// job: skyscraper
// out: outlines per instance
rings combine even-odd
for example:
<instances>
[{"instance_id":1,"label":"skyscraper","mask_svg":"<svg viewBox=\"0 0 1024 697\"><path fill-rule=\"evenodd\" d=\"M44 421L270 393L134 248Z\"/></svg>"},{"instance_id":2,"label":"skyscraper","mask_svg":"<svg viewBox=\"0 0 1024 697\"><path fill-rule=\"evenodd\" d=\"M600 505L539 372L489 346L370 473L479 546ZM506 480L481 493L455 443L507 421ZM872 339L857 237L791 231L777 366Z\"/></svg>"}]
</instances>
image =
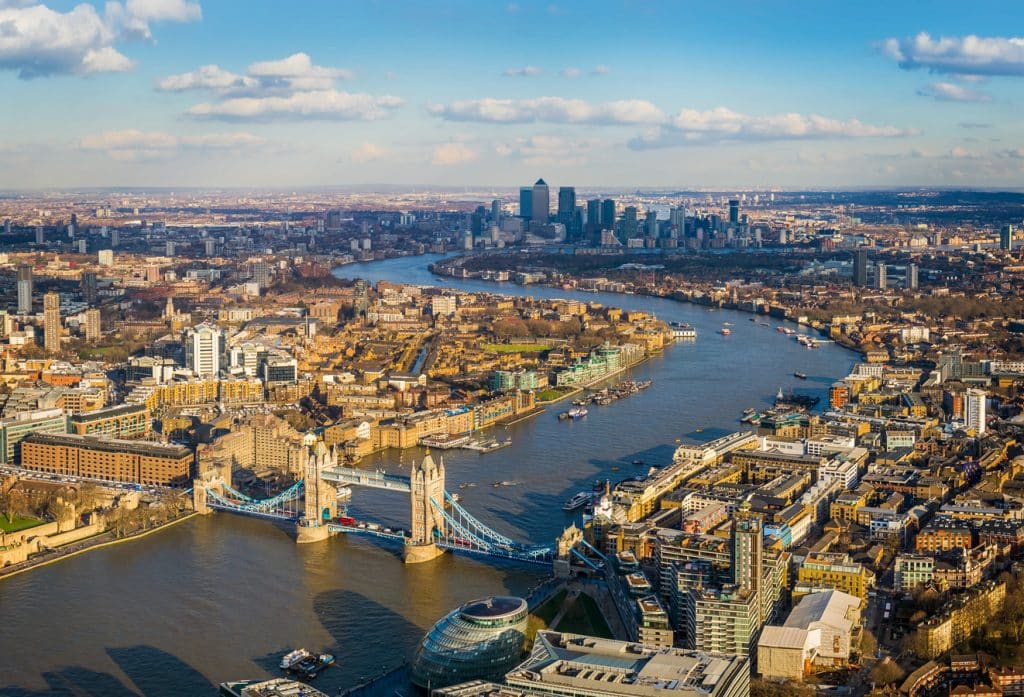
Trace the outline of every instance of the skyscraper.
<instances>
[{"instance_id":1,"label":"skyscraper","mask_svg":"<svg viewBox=\"0 0 1024 697\"><path fill-rule=\"evenodd\" d=\"M629 206L624 209L623 217L620 222L621 230L621 235L620 239L624 245L628 239L636 237L637 233L637 226L638 212L636 206Z\"/></svg>"},{"instance_id":2,"label":"skyscraper","mask_svg":"<svg viewBox=\"0 0 1024 697\"><path fill-rule=\"evenodd\" d=\"M60 303L60 297L57 292L51 291L44 294L44 347L47 353L58 353L60 350L61 328Z\"/></svg>"},{"instance_id":3,"label":"skyscraper","mask_svg":"<svg viewBox=\"0 0 1024 697\"><path fill-rule=\"evenodd\" d=\"M37 226L35 229L35 243L38 245L43 245L45 242L45 237L44 228L41 226Z\"/></svg>"},{"instance_id":4,"label":"skyscraper","mask_svg":"<svg viewBox=\"0 0 1024 697\"><path fill-rule=\"evenodd\" d=\"M918 289L918 266L915 264L908 264L906 268L906 276L905 285L907 289Z\"/></svg>"},{"instance_id":5,"label":"skyscraper","mask_svg":"<svg viewBox=\"0 0 1024 697\"><path fill-rule=\"evenodd\" d=\"M99 308L91 308L85 312L85 337L88 342L98 341L101 336L101 314Z\"/></svg>"},{"instance_id":6,"label":"skyscraper","mask_svg":"<svg viewBox=\"0 0 1024 697\"><path fill-rule=\"evenodd\" d=\"M738 199L731 199L729 202L729 224L736 226L739 222L739 205L740 203Z\"/></svg>"},{"instance_id":7,"label":"skyscraper","mask_svg":"<svg viewBox=\"0 0 1024 697\"><path fill-rule=\"evenodd\" d=\"M864 288L867 284L867 250L863 249L858 249L854 252L853 265L853 285Z\"/></svg>"},{"instance_id":8,"label":"skyscraper","mask_svg":"<svg viewBox=\"0 0 1024 697\"><path fill-rule=\"evenodd\" d=\"M490 212L491 222L495 224L500 223L501 217L501 201L497 199L493 199L491 203L491 208Z\"/></svg>"},{"instance_id":9,"label":"skyscraper","mask_svg":"<svg viewBox=\"0 0 1024 697\"><path fill-rule=\"evenodd\" d=\"M574 187L560 187L558 197L557 221L565 226L566 230L566 239L572 241L578 240L582 231L581 216L576 204L576 193Z\"/></svg>"},{"instance_id":10,"label":"skyscraper","mask_svg":"<svg viewBox=\"0 0 1024 697\"><path fill-rule=\"evenodd\" d=\"M525 220L529 220L532 218L533 202L533 187L520 187L519 206L520 212L519 217Z\"/></svg>"},{"instance_id":11,"label":"skyscraper","mask_svg":"<svg viewBox=\"0 0 1024 697\"><path fill-rule=\"evenodd\" d=\"M17 299L18 313L23 315L31 313L32 309L33 276L32 266L28 264L22 264L18 266L17 275Z\"/></svg>"},{"instance_id":12,"label":"skyscraper","mask_svg":"<svg viewBox=\"0 0 1024 697\"><path fill-rule=\"evenodd\" d=\"M759 593L762 585L763 563L763 535L760 515L751 512L749 502L744 502L734 516L732 538L733 545L732 563L734 582L739 588Z\"/></svg>"},{"instance_id":13,"label":"skyscraper","mask_svg":"<svg viewBox=\"0 0 1024 697\"><path fill-rule=\"evenodd\" d=\"M986 431L986 390L970 388L965 391L964 400L965 423L968 429L973 429L978 436L983 435Z\"/></svg>"},{"instance_id":14,"label":"skyscraper","mask_svg":"<svg viewBox=\"0 0 1024 697\"><path fill-rule=\"evenodd\" d=\"M601 224L601 201L598 199L592 199L587 201L587 225L595 228L596 230Z\"/></svg>"},{"instance_id":15,"label":"skyscraper","mask_svg":"<svg viewBox=\"0 0 1024 697\"><path fill-rule=\"evenodd\" d=\"M200 324L188 330L186 349L188 366L197 377L215 377L219 375L220 369L221 345L221 331L215 327L205 324Z\"/></svg>"},{"instance_id":16,"label":"skyscraper","mask_svg":"<svg viewBox=\"0 0 1024 697\"><path fill-rule=\"evenodd\" d=\"M657 238L658 232L657 213L653 209L646 212L645 221L645 235L650 238Z\"/></svg>"},{"instance_id":17,"label":"skyscraper","mask_svg":"<svg viewBox=\"0 0 1024 697\"><path fill-rule=\"evenodd\" d=\"M355 317L364 316L368 310L370 301L369 296L369 287L367 281L363 279L357 279L354 284L353 308ZM470 243L472 243L472 239L470 236Z\"/></svg>"},{"instance_id":18,"label":"skyscraper","mask_svg":"<svg viewBox=\"0 0 1024 697\"><path fill-rule=\"evenodd\" d=\"M532 190L532 199L531 222L541 225L548 224L550 215L550 196L549 187L543 179L538 179Z\"/></svg>"},{"instance_id":19,"label":"skyscraper","mask_svg":"<svg viewBox=\"0 0 1024 697\"><path fill-rule=\"evenodd\" d=\"M876 274L876 287L879 289L886 289L887 285L887 264L880 262L876 262L875 266Z\"/></svg>"},{"instance_id":20,"label":"skyscraper","mask_svg":"<svg viewBox=\"0 0 1024 697\"><path fill-rule=\"evenodd\" d=\"M266 262L261 260L254 263L251 268L251 277L261 290L269 287L271 279L271 271L269 266Z\"/></svg>"},{"instance_id":21,"label":"skyscraper","mask_svg":"<svg viewBox=\"0 0 1024 697\"><path fill-rule=\"evenodd\" d=\"M614 229L616 218L616 202L612 199L605 199L601 204L601 218L600 222L603 229Z\"/></svg>"},{"instance_id":22,"label":"skyscraper","mask_svg":"<svg viewBox=\"0 0 1024 697\"><path fill-rule=\"evenodd\" d=\"M97 274L93 272L87 272L82 274L80 286L82 297L86 303L91 305L96 303L98 292Z\"/></svg>"},{"instance_id":23,"label":"skyscraper","mask_svg":"<svg viewBox=\"0 0 1024 697\"><path fill-rule=\"evenodd\" d=\"M575 213L576 205L576 193L574 187L563 186L559 188L557 214L559 221L568 224L568 222Z\"/></svg>"},{"instance_id":24,"label":"skyscraper","mask_svg":"<svg viewBox=\"0 0 1024 697\"><path fill-rule=\"evenodd\" d=\"M1014 226L1009 224L1002 227L1000 231L1000 249L1007 251L1012 251L1013 247Z\"/></svg>"}]
</instances>

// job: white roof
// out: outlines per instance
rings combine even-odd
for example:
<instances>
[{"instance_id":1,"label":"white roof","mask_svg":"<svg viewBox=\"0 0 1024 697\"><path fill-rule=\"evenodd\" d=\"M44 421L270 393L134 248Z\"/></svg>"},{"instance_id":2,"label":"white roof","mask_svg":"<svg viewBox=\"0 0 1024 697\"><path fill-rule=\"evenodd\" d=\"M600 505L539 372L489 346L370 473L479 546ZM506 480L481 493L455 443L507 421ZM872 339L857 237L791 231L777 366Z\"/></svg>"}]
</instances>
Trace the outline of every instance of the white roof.
<instances>
[{"instance_id":1,"label":"white roof","mask_svg":"<svg viewBox=\"0 0 1024 697\"><path fill-rule=\"evenodd\" d=\"M822 625L846 631L851 629L853 622L850 618L851 610L859 608L861 604L861 600L855 596L836 590L830 590L810 594L802 598L796 607L794 607L784 624L785 627L808 629L814 629L816 625Z\"/></svg>"},{"instance_id":2,"label":"white roof","mask_svg":"<svg viewBox=\"0 0 1024 697\"><path fill-rule=\"evenodd\" d=\"M805 651L810 648L811 631L795 627L765 625L762 630L758 643L759 647L785 648Z\"/></svg>"}]
</instances>

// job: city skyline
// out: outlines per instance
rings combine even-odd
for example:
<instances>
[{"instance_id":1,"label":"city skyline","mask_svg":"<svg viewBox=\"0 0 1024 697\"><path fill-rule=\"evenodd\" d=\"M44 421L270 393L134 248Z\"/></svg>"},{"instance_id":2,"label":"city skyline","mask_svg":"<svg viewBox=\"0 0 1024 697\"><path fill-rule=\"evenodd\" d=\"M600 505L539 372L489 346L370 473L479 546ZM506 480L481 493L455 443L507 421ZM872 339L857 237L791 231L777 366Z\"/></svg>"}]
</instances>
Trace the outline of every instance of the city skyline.
<instances>
[{"instance_id":1,"label":"city skyline","mask_svg":"<svg viewBox=\"0 0 1024 697\"><path fill-rule=\"evenodd\" d=\"M1 1L0 77L11 107L2 116L3 189L151 186L251 187L516 185L542 176L557 186L775 187L932 186L1015 188L1024 173L1024 132L1014 112L1024 81L1024 40L1006 33L1008 2L974 7L969 18L952 2L936 3L926 17L910 5L820 8L807 2L769 8L742 2L723 7L679 7L665 3L474 3L313 5L297 15L268 2L238 6L177 0L138 0L105 4Z\"/></svg>"}]
</instances>

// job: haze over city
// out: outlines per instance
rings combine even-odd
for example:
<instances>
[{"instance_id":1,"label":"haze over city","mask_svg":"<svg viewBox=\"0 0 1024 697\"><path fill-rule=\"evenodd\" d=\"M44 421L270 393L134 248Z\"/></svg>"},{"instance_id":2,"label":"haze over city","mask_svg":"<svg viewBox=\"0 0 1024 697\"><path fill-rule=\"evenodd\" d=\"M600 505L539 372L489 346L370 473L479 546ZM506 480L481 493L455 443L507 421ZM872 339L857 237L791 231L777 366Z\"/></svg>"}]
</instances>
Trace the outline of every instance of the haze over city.
<instances>
[{"instance_id":1,"label":"haze over city","mask_svg":"<svg viewBox=\"0 0 1024 697\"><path fill-rule=\"evenodd\" d=\"M1011 33L1014 2L931 2L926 10L912 3L727 2L444 2L304 3L301 9L277 2L203 3L192 0L133 0L109 3L5 1L0 4L0 81L6 104L0 119L1 188L144 187L478 186L509 187L543 174L552 182L605 187L756 187L963 186L1017 188L1024 173L1024 125L1019 117L1024 81L1024 41Z\"/></svg>"}]
</instances>

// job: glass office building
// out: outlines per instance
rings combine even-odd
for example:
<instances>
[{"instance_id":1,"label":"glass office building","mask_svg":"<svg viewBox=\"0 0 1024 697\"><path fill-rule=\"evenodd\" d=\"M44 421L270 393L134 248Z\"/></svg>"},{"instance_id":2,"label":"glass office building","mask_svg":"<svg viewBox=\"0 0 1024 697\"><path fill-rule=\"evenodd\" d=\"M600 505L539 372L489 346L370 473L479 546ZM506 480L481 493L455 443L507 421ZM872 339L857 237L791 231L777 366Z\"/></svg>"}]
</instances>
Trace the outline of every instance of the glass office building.
<instances>
[{"instance_id":1,"label":"glass office building","mask_svg":"<svg viewBox=\"0 0 1024 697\"><path fill-rule=\"evenodd\" d=\"M411 673L413 684L428 690L476 679L499 680L521 661L527 625L528 607L525 600L515 597L496 596L470 602L450 613L435 624L422 640L413 659Z\"/></svg>"}]
</instances>

